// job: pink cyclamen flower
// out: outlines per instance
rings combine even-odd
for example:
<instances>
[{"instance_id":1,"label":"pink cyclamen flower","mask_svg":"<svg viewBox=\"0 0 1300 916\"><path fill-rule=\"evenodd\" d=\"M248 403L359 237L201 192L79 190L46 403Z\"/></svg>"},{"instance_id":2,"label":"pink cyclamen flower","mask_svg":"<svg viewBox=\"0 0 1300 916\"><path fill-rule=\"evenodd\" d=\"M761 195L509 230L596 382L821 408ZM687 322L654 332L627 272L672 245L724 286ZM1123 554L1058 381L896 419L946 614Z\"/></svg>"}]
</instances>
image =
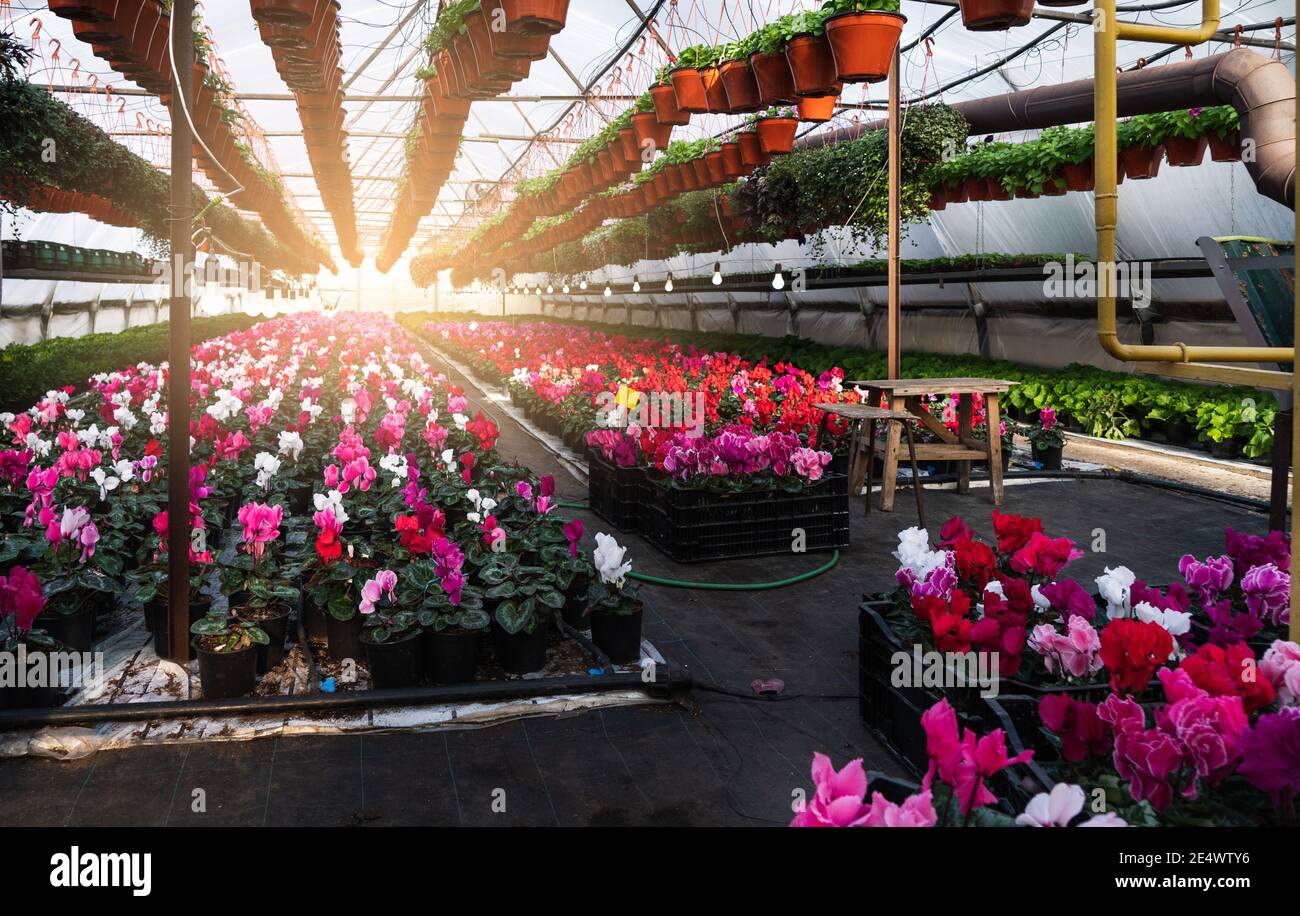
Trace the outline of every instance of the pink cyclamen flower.
<instances>
[{"instance_id":1,"label":"pink cyclamen flower","mask_svg":"<svg viewBox=\"0 0 1300 916\"><path fill-rule=\"evenodd\" d=\"M1056 426L1057 422L1057 413L1055 409L1051 407L1046 406L1040 409L1039 418L1041 425L1044 430L1050 430Z\"/></svg>"},{"instance_id":2,"label":"pink cyclamen flower","mask_svg":"<svg viewBox=\"0 0 1300 916\"><path fill-rule=\"evenodd\" d=\"M1290 619L1289 599L1290 595L1290 575L1269 563L1251 568L1242 578L1241 587L1249 610L1262 620L1268 620L1277 625L1288 623Z\"/></svg>"},{"instance_id":3,"label":"pink cyclamen flower","mask_svg":"<svg viewBox=\"0 0 1300 916\"><path fill-rule=\"evenodd\" d=\"M370 580L363 585L361 591L362 598L359 604L359 611L363 614L372 614L375 610L376 604L386 596L392 601L395 597L395 589L397 582L396 573L390 570L381 570Z\"/></svg>"},{"instance_id":4,"label":"pink cyclamen flower","mask_svg":"<svg viewBox=\"0 0 1300 916\"><path fill-rule=\"evenodd\" d=\"M279 537L279 529L283 516L283 507L279 505L248 503L241 507L238 513L238 519L243 527L243 540L249 551L256 558L261 558L265 551L266 545Z\"/></svg>"},{"instance_id":5,"label":"pink cyclamen flower","mask_svg":"<svg viewBox=\"0 0 1300 916\"><path fill-rule=\"evenodd\" d=\"M572 557L578 557L578 544L582 537L584 530L583 522L579 519L573 519L564 524L562 530L568 541L569 547L569 551Z\"/></svg>"},{"instance_id":6,"label":"pink cyclamen flower","mask_svg":"<svg viewBox=\"0 0 1300 916\"><path fill-rule=\"evenodd\" d=\"M1202 603L1207 604L1212 602L1231 585L1233 578L1233 564L1230 556L1207 557L1204 562L1197 561L1193 555L1187 554L1182 557L1179 563L1179 571L1189 587L1201 597Z\"/></svg>"},{"instance_id":7,"label":"pink cyclamen flower","mask_svg":"<svg viewBox=\"0 0 1300 916\"><path fill-rule=\"evenodd\" d=\"M1025 809L1016 819L1016 823L1022 826L1037 827L1067 827L1072 819L1080 814L1085 803L1086 795L1081 787L1063 782L1055 784L1050 793L1040 793L1030 800Z\"/></svg>"},{"instance_id":8,"label":"pink cyclamen flower","mask_svg":"<svg viewBox=\"0 0 1300 916\"><path fill-rule=\"evenodd\" d=\"M1274 686L1280 706L1300 706L1300 646L1293 642L1276 640L1265 652L1259 664L1259 672Z\"/></svg>"},{"instance_id":9,"label":"pink cyclamen flower","mask_svg":"<svg viewBox=\"0 0 1300 916\"><path fill-rule=\"evenodd\" d=\"M928 789L905 798L902 804L896 804L883 797L879 792L873 793L870 811L864 826L871 827L904 828L926 828L935 826L938 819L932 803L932 794Z\"/></svg>"},{"instance_id":10,"label":"pink cyclamen flower","mask_svg":"<svg viewBox=\"0 0 1300 916\"><path fill-rule=\"evenodd\" d=\"M812 797L804 802L789 826L796 827L850 827L865 826L872 809L864 802L867 789L867 779L861 758L853 759L840 770L835 770L830 758L815 751L811 768L811 774L814 785Z\"/></svg>"},{"instance_id":11,"label":"pink cyclamen flower","mask_svg":"<svg viewBox=\"0 0 1300 916\"><path fill-rule=\"evenodd\" d=\"M31 629L33 622L43 609L46 601L39 578L21 566L15 566L9 572L8 576L0 575L0 619L7 619L12 615L14 629L23 634Z\"/></svg>"}]
</instances>

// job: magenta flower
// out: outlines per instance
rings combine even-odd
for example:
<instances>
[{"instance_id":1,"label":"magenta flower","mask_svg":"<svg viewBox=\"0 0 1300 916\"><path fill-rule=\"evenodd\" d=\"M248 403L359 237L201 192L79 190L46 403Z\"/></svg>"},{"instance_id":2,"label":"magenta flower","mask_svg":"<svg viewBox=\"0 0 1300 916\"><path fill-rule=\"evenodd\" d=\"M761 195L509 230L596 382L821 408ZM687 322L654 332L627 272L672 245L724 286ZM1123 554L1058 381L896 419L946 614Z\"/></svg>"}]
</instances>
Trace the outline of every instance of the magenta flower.
<instances>
[{"instance_id":1,"label":"magenta flower","mask_svg":"<svg viewBox=\"0 0 1300 916\"><path fill-rule=\"evenodd\" d=\"M1186 670L1164 668L1158 674L1170 703L1156 712L1156 721L1159 728L1176 738L1197 775L1213 786L1232 773L1240 759L1239 737L1247 728L1248 723L1240 695L1212 696L1194 684ZM1191 779L1184 792L1185 796L1194 798L1196 794L1196 779Z\"/></svg>"},{"instance_id":2,"label":"magenta flower","mask_svg":"<svg viewBox=\"0 0 1300 916\"><path fill-rule=\"evenodd\" d=\"M1300 708L1288 707L1278 712L1261 716L1252 728L1241 736L1240 748L1244 758L1237 771L1256 788L1269 793L1275 806L1300 793Z\"/></svg>"},{"instance_id":3,"label":"magenta flower","mask_svg":"<svg viewBox=\"0 0 1300 916\"><path fill-rule=\"evenodd\" d=\"M1199 595L1203 604L1211 603L1232 584L1234 574L1232 561L1229 556L1207 557L1203 563L1196 560L1193 555L1188 554L1182 557L1179 563L1179 571L1190 588Z\"/></svg>"},{"instance_id":4,"label":"magenta flower","mask_svg":"<svg viewBox=\"0 0 1300 916\"><path fill-rule=\"evenodd\" d=\"M1288 570L1290 566L1290 541L1282 531L1272 531L1263 537L1236 531L1229 527L1225 531L1226 553L1233 559L1238 577L1242 576L1251 568L1270 563L1280 570Z\"/></svg>"},{"instance_id":5,"label":"magenta flower","mask_svg":"<svg viewBox=\"0 0 1300 916\"><path fill-rule=\"evenodd\" d=\"M1040 409L1039 416L1039 420L1041 425L1044 430L1051 430L1057 423L1057 413L1055 409L1049 406L1046 406Z\"/></svg>"},{"instance_id":6,"label":"magenta flower","mask_svg":"<svg viewBox=\"0 0 1300 916\"><path fill-rule=\"evenodd\" d=\"M0 575L0 619L6 619L13 615L13 628L20 633L24 633L31 629L33 622L43 609L46 603L39 577L20 566L15 566L9 572L8 576Z\"/></svg>"},{"instance_id":7,"label":"magenta flower","mask_svg":"<svg viewBox=\"0 0 1300 916\"><path fill-rule=\"evenodd\" d=\"M283 507L279 505L247 503L238 510L238 519L243 528L242 540L253 557L259 559L264 555L267 544L275 540L279 535L279 529L283 516Z\"/></svg>"},{"instance_id":8,"label":"magenta flower","mask_svg":"<svg viewBox=\"0 0 1300 916\"><path fill-rule=\"evenodd\" d=\"M883 797L879 792L873 793L870 811L864 824L868 827L907 828L926 828L936 826L937 816L932 803L932 794L928 789L904 799L902 805L891 802Z\"/></svg>"},{"instance_id":9,"label":"magenta flower","mask_svg":"<svg viewBox=\"0 0 1300 916\"><path fill-rule=\"evenodd\" d=\"M1034 752L1027 750L1011 758L1007 754L1004 731L996 729L981 738L969 729L959 730L956 714L945 697L921 715L921 723L927 738L927 752L931 762L922 787L928 788L935 774L954 791L963 817L975 808L994 803L998 800L988 788L984 781L1008 766L1032 759Z\"/></svg>"},{"instance_id":10,"label":"magenta flower","mask_svg":"<svg viewBox=\"0 0 1300 916\"><path fill-rule=\"evenodd\" d=\"M570 554L574 557L578 556L578 545L583 535L584 527L581 520L576 518L564 524L562 530L568 541Z\"/></svg>"},{"instance_id":11,"label":"magenta flower","mask_svg":"<svg viewBox=\"0 0 1300 916\"><path fill-rule=\"evenodd\" d=\"M1268 620L1277 625L1289 623L1290 617L1289 597L1291 576L1269 563L1251 569L1242 577L1241 586L1249 610L1262 620Z\"/></svg>"},{"instance_id":12,"label":"magenta flower","mask_svg":"<svg viewBox=\"0 0 1300 916\"><path fill-rule=\"evenodd\" d=\"M1091 622L1096 614L1097 606L1091 595L1076 581L1064 578L1040 586L1040 592L1063 619L1077 617Z\"/></svg>"},{"instance_id":13,"label":"magenta flower","mask_svg":"<svg viewBox=\"0 0 1300 916\"><path fill-rule=\"evenodd\" d=\"M811 769L814 790L812 798L804 802L789 826L796 827L854 827L865 826L872 809L864 802L867 789L867 780L861 757L850 761L840 771L835 770L831 761L826 755L815 752Z\"/></svg>"}]
</instances>

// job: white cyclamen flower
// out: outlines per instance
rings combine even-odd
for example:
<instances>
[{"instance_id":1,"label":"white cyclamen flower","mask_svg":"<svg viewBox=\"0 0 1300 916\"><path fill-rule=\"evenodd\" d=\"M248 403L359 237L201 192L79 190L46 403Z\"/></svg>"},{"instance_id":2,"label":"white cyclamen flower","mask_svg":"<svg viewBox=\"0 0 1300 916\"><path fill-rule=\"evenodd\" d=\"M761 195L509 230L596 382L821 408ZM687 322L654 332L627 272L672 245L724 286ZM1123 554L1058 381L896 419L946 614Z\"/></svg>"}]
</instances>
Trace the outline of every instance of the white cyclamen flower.
<instances>
[{"instance_id":1,"label":"white cyclamen flower","mask_svg":"<svg viewBox=\"0 0 1300 916\"><path fill-rule=\"evenodd\" d=\"M1130 589L1136 578L1135 574L1125 566L1119 566L1113 569L1107 567L1103 575L1095 578L1099 594L1107 604L1107 614L1110 619L1125 618L1131 615Z\"/></svg>"},{"instance_id":2,"label":"white cyclamen flower","mask_svg":"<svg viewBox=\"0 0 1300 916\"><path fill-rule=\"evenodd\" d=\"M286 430L278 433L278 451L280 455L286 455L296 462L305 446L299 432Z\"/></svg>"},{"instance_id":3,"label":"white cyclamen flower","mask_svg":"<svg viewBox=\"0 0 1300 916\"><path fill-rule=\"evenodd\" d=\"M122 481L117 477L110 475L101 467L96 467L90 471L90 476L98 486L101 500L107 499L108 493L117 488Z\"/></svg>"},{"instance_id":4,"label":"white cyclamen flower","mask_svg":"<svg viewBox=\"0 0 1300 916\"><path fill-rule=\"evenodd\" d=\"M325 494L318 493L314 495L314 505L317 512L329 511L340 524L345 523L349 517L343 506L343 496L339 490L335 489Z\"/></svg>"},{"instance_id":5,"label":"white cyclamen flower","mask_svg":"<svg viewBox=\"0 0 1300 916\"><path fill-rule=\"evenodd\" d=\"M260 452L255 457L254 465L257 472L256 484L264 490L269 489L273 477L279 471L281 464L280 459L268 452Z\"/></svg>"},{"instance_id":6,"label":"white cyclamen flower","mask_svg":"<svg viewBox=\"0 0 1300 916\"><path fill-rule=\"evenodd\" d=\"M948 564L949 558L947 552L930 549L928 532L918 527L911 527L898 533L899 547L893 554L903 567L911 569L918 579L923 579L934 570Z\"/></svg>"},{"instance_id":7,"label":"white cyclamen flower","mask_svg":"<svg viewBox=\"0 0 1300 916\"><path fill-rule=\"evenodd\" d=\"M626 574L631 570L632 564L623 560L627 548L619 545L613 536L600 532L595 535L597 546L592 555L593 562L603 582L616 588L623 588Z\"/></svg>"},{"instance_id":8,"label":"white cyclamen flower","mask_svg":"<svg viewBox=\"0 0 1300 916\"><path fill-rule=\"evenodd\" d=\"M1133 615L1139 620L1160 625L1175 637L1186 634L1190 629L1191 613L1174 610L1164 610L1145 602L1141 602L1133 607Z\"/></svg>"}]
</instances>

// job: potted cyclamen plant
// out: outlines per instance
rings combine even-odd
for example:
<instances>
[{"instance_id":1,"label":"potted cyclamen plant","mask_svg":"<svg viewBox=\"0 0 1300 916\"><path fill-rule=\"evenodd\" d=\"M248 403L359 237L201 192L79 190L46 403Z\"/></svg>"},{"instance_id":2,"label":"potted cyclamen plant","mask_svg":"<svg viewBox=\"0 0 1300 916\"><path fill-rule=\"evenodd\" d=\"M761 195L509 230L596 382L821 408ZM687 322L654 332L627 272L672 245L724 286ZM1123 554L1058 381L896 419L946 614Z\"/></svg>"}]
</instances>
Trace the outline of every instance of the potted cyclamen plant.
<instances>
[{"instance_id":1,"label":"potted cyclamen plant","mask_svg":"<svg viewBox=\"0 0 1300 916\"><path fill-rule=\"evenodd\" d=\"M274 551L274 543L280 534L279 527L283 519L283 508L279 505L248 503L240 508L238 515L242 528L242 548L221 570L222 591L228 598L230 611L242 622L256 626L267 634L269 642L258 648L258 674L264 673L280 664L284 656L284 645L293 604L298 600L299 591L279 568Z\"/></svg>"},{"instance_id":2,"label":"potted cyclamen plant","mask_svg":"<svg viewBox=\"0 0 1300 916\"><path fill-rule=\"evenodd\" d=\"M415 607L421 632L421 649L425 678L433 684L463 683L473 681L477 670L479 640L490 624L480 594L471 590L467 592L463 569L464 557L458 546L447 537L432 538L429 547L433 559L415 559L403 569L399 577L400 602Z\"/></svg>"},{"instance_id":3,"label":"potted cyclamen plant","mask_svg":"<svg viewBox=\"0 0 1300 916\"><path fill-rule=\"evenodd\" d=\"M119 574L123 563L119 557L97 554L96 547L100 539L98 528L84 507L67 507L59 515L50 517L45 533L49 546L36 570L44 582L44 594L47 600L40 622L43 630L71 651L89 651L93 642L96 612L103 599L114 591L112 580L106 573Z\"/></svg>"},{"instance_id":4,"label":"potted cyclamen plant","mask_svg":"<svg viewBox=\"0 0 1300 916\"><path fill-rule=\"evenodd\" d=\"M255 688L257 674L257 647L267 645L269 641L267 634L258 627L238 620L220 610L213 610L191 626L192 644L198 656L201 689L205 698L226 698L246 695Z\"/></svg>"},{"instance_id":5,"label":"potted cyclamen plant","mask_svg":"<svg viewBox=\"0 0 1300 916\"><path fill-rule=\"evenodd\" d=\"M60 643L43 630L32 627L47 602L39 578L21 566L14 566L7 575L0 575L0 647L12 657L21 651L29 656L34 652L54 653L64 649ZM0 708L41 708L57 705L61 685L56 683L34 684L29 682L21 686L11 684L0 687ZM54 665L46 665L43 670L50 673L57 669Z\"/></svg>"},{"instance_id":6,"label":"potted cyclamen plant","mask_svg":"<svg viewBox=\"0 0 1300 916\"><path fill-rule=\"evenodd\" d=\"M397 592L398 573L388 569L381 569L362 586L358 609L363 621L360 640L364 649L373 687L377 689L409 687L418 685L421 679L422 663L419 620L416 608L399 599Z\"/></svg>"},{"instance_id":7,"label":"potted cyclamen plant","mask_svg":"<svg viewBox=\"0 0 1300 916\"><path fill-rule=\"evenodd\" d=\"M598 576L591 584L588 594L588 612L591 617L592 641L615 664L629 664L640 660L641 633L643 605L635 586L626 583L626 575L631 569L631 562L623 562L626 548L619 545L613 537L602 532L596 534L597 547L591 556Z\"/></svg>"},{"instance_id":8,"label":"potted cyclamen plant","mask_svg":"<svg viewBox=\"0 0 1300 916\"><path fill-rule=\"evenodd\" d=\"M1039 410L1036 422L1028 427L1026 434L1031 444L1034 459L1046 470L1059 470L1062 465L1062 454L1065 438L1054 408L1046 406Z\"/></svg>"},{"instance_id":9,"label":"potted cyclamen plant","mask_svg":"<svg viewBox=\"0 0 1300 916\"><path fill-rule=\"evenodd\" d=\"M165 655L169 650L170 617L167 604L169 575L166 557L169 532L168 511L162 510L153 517L152 526L154 533L150 563L128 575L137 582L136 599L152 622L149 628L152 632L155 649L159 655ZM200 511L192 504L191 520L192 536L189 549L188 618L191 627L211 611L212 597L202 591L214 560L208 545L206 524ZM188 657L197 657L192 641Z\"/></svg>"}]
</instances>

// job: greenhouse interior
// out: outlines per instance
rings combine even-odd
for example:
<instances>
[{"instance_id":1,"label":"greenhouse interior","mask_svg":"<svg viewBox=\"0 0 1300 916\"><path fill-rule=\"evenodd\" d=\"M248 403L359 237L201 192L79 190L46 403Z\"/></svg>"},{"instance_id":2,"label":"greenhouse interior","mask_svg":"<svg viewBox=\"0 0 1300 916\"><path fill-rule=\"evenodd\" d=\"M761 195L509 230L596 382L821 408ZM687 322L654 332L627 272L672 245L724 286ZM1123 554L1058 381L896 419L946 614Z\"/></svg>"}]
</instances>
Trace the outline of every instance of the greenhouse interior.
<instances>
[{"instance_id":1,"label":"greenhouse interior","mask_svg":"<svg viewBox=\"0 0 1300 916\"><path fill-rule=\"evenodd\" d=\"M1072 841L1100 887L1136 874L1176 887L1263 887L1284 873L1248 851L1273 828L1296 827L1300 777L1300 636L1291 548L1295 320L1296 8L1266 0L55 0L2 0L0 16L0 826L69 828L49 840L64 851L78 828L352 826L1149 828ZM37 863L53 888L109 882L106 866L78 849ZM1196 869L1180 853L1141 862L1113 852L1186 847L1216 851ZM1210 827L1181 844L1156 827ZM915 857L879 843L884 863Z\"/></svg>"}]
</instances>

